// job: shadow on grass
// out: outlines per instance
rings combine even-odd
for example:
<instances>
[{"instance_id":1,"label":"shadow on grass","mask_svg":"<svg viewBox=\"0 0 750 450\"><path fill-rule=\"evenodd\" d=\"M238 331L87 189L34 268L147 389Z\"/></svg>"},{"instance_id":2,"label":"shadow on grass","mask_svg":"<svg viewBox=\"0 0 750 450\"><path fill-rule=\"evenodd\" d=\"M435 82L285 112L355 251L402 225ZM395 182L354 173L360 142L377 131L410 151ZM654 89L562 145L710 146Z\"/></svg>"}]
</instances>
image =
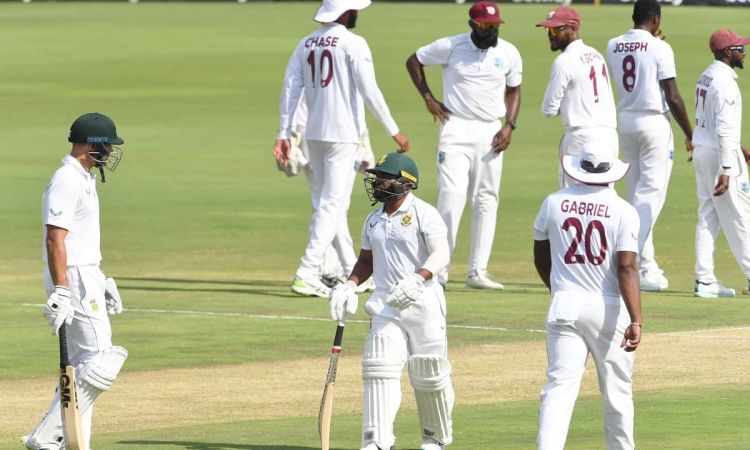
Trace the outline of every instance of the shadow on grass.
<instances>
[{"instance_id":1,"label":"shadow on grass","mask_svg":"<svg viewBox=\"0 0 750 450\"><path fill-rule=\"evenodd\" d=\"M136 440L132 441L119 441L118 444L129 445L165 445L183 447L188 450L217 450L234 449L257 450L311 450L319 448L317 447L304 447L298 446L276 445L237 444L225 443L196 442L190 441L169 441L147 440ZM336 449L332 448L331 450L345 450L343 449Z\"/></svg>"}]
</instances>

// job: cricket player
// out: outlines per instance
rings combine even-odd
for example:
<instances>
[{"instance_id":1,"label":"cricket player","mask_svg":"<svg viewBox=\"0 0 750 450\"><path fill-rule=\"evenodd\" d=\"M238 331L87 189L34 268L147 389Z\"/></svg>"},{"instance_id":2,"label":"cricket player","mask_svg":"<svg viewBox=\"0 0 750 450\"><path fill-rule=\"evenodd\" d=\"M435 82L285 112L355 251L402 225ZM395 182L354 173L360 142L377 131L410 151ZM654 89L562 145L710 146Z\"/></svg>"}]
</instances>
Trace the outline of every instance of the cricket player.
<instances>
[{"instance_id":1,"label":"cricket player","mask_svg":"<svg viewBox=\"0 0 750 450\"><path fill-rule=\"evenodd\" d=\"M721 29L711 34L709 46L715 60L701 75L696 86L696 125L693 136L693 163L696 174L696 183L699 206L695 240L696 250L696 278L694 295L702 298L734 297L735 291L722 285L716 278L714 270L714 247L719 231L723 230L730 247L746 278L750 281L750 183L746 163L750 158L750 154L740 143L742 119L742 102L741 93L736 81L737 75L733 68L744 68L745 46L750 43L750 38L741 36L729 29ZM749 285L742 293L749 293Z\"/></svg>"},{"instance_id":2,"label":"cricket player","mask_svg":"<svg viewBox=\"0 0 750 450\"><path fill-rule=\"evenodd\" d=\"M520 106L522 74L522 60L519 52L512 44L497 37L502 22L497 4L489 1L479 1L470 7L468 24L472 32L439 39L419 49L407 59L407 69L429 112L441 124L437 156L439 187L437 208L448 227L451 254L455 248L459 225L468 195L472 213L471 239L466 288L503 290L504 286L490 277L487 272L496 226L504 152L510 145ZM427 65L442 65L444 102L436 99L428 86L423 67ZM448 269L439 275L439 281L444 287L448 279Z\"/></svg>"},{"instance_id":3,"label":"cricket player","mask_svg":"<svg viewBox=\"0 0 750 450\"><path fill-rule=\"evenodd\" d=\"M451 382L451 367L447 358L446 305L443 290L434 278L449 262L449 249L446 225L435 208L414 196L412 191L417 189L419 175L415 162L403 153L389 153L380 159L375 167L367 171L375 176L368 180L368 194L373 202L382 202L383 206L369 214L363 225L359 258L347 282L334 287L329 301L332 320L343 320L346 313L355 314L357 307L356 286L372 275L375 279L376 289L366 302L365 310L371 317L370 329L366 339L363 360L364 400L362 450L391 450L395 442L393 425L401 400L401 376L404 366L408 364L409 378L415 393L423 440L420 450L441 450L452 442L452 426L451 413L454 401L454 394Z\"/></svg>"},{"instance_id":4,"label":"cricket player","mask_svg":"<svg viewBox=\"0 0 750 450\"><path fill-rule=\"evenodd\" d=\"M72 143L71 153L62 160L62 167L55 172L43 196L42 202L43 244L43 258L46 263L43 278L48 297L43 312L55 336L62 325L66 327L68 351L71 365L75 367L78 384L78 396L85 450L90 450L93 404L100 393L110 389L127 357L127 350L112 345L112 334L108 314L122 313L122 302L114 280L105 276L99 265L102 259L100 248L99 203L96 188L96 177L89 171L99 168L103 178L103 168L114 170L120 161L121 151L116 146L125 142L118 136L114 122L107 116L97 113L88 113L79 117L71 126L68 141ZM60 393L58 388L46 414L33 431L22 439L27 448L33 450L65 450L60 407Z\"/></svg>"},{"instance_id":5,"label":"cricket player","mask_svg":"<svg viewBox=\"0 0 750 450\"><path fill-rule=\"evenodd\" d=\"M562 159L563 171L576 183L548 196L543 203L534 224L534 261L538 273L551 292L551 302L546 320L548 365L547 372L548 380L541 393L538 444L540 450L562 450L565 444L570 421L588 356L592 355L596 366L600 391L603 398L604 430L607 450L634 449L634 409L632 395L633 352L640 344L642 317L637 263L639 218L635 209L617 195L612 184L622 178L629 167L612 155L610 135L604 133L598 136L592 134L583 145L581 156L564 155Z\"/></svg>"},{"instance_id":6,"label":"cricket player","mask_svg":"<svg viewBox=\"0 0 750 450\"><path fill-rule=\"evenodd\" d=\"M675 59L671 46L661 38L661 6L657 0L636 0L633 10L633 28L626 33L610 40L606 49L612 76L619 94L618 107L619 116L618 131L623 161L632 166L626 177L627 187L627 199L637 210L640 218L639 245L640 286L642 291L657 292L668 288L668 281L656 262L653 240L653 228L665 201L674 158L674 140L668 114L670 110L685 135L687 151L692 151L692 126L676 83Z\"/></svg>"},{"instance_id":7,"label":"cricket player","mask_svg":"<svg viewBox=\"0 0 750 450\"><path fill-rule=\"evenodd\" d=\"M565 132L560 142L559 149L560 156L567 155L579 156L584 142L593 134L608 135L613 144L606 146L616 158L618 151L615 105L607 67L604 57L595 49L586 45L579 37L581 18L572 7L562 6L548 13L547 18L536 26L545 28L552 52L560 50L561 54L556 57L552 65L551 73L542 104L542 113L547 118L561 116ZM560 186L564 187L570 185L560 169Z\"/></svg>"},{"instance_id":8,"label":"cricket player","mask_svg":"<svg viewBox=\"0 0 750 450\"><path fill-rule=\"evenodd\" d=\"M370 5L370 0L323 0L313 19L322 24L320 28L302 39L296 48L286 68L280 102L280 124L274 154L282 166L288 163L293 117L303 90L309 114L305 129L313 180L316 186L320 186L319 198L309 228L309 241L291 286L292 291L304 295L328 297L331 290L320 281L319 268L327 247L331 244L348 209L352 190L351 173L356 157L358 143L362 134L358 96L383 125L402 151L409 151L409 141L394 121L376 82L371 51L365 40L349 31L356 26L358 11Z\"/></svg>"}]
</instances>

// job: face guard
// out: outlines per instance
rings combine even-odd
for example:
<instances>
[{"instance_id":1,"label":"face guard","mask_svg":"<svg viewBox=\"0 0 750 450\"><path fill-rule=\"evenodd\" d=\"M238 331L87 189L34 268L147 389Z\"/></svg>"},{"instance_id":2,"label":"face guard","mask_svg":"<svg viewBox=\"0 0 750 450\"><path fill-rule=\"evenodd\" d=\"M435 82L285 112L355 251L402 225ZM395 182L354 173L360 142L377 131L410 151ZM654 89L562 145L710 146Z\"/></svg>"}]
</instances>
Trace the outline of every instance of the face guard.
<instances>
[{"instance_id":1,"label":"face guard","mask_svg":"<svg viewBox=\"0 0 750 450\"><path fill-rule=\"evenodd\" d=\"M373 205L379 202L385 202L389 199L407 194L408 192L416 187L416 184L404 177L400 177L396 179L381 178L376 176L372 176L364 179L367 194Z\"/></svg>"},{"instance_id":2,"label":"face guard","mask_svg":"<svg viewBox=\"0 0 750 450\"><path fill-rule=\"evenodd\" d=\"M87 138L87 142L94 145L94 150L89 152L89 156L95 161L95 167L98 167L101 175L102 182L106 182L106 179L104 169L105 168L111 172L114 172L122 158L123 153L121 149L110 144L108 144L108 138L101 138L95 137L93 138Z\"/></svg>"}]
</instances>

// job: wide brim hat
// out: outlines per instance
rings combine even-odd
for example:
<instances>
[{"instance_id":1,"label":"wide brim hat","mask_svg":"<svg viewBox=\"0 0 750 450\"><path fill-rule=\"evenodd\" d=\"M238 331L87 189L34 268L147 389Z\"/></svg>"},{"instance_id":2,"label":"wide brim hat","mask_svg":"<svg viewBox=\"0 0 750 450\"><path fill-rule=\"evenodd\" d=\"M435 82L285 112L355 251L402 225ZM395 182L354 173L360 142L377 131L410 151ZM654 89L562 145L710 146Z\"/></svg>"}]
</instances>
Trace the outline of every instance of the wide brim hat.
<instances>
[{"instance_id":1,"label":"wide brim hat","mask_svg":"<svg viewBox=\"0 0 750 450\"><path fill-rule=\"evenodd\" d=\"M366 8L371 4L371 0L323 0L322 4L316 12L314 19L316 22L325 23L330 23L335 21L348 10L361 10Z\"/></svg>"},{"instance_id":2,"label":"wide brim hat","mask_svg":"<svg viewBox=\"0 0 750 450\"><path fill-rule=\"evenodd\" d=\"M565 155L560 159L564 173L575 181L585 184L594 185L604 185L615 182L623 178L630 168L630 164L622 162L615 156L616 150L607 139L594 137L585 142L580 156Z\"/></svg>"}]
</instances>

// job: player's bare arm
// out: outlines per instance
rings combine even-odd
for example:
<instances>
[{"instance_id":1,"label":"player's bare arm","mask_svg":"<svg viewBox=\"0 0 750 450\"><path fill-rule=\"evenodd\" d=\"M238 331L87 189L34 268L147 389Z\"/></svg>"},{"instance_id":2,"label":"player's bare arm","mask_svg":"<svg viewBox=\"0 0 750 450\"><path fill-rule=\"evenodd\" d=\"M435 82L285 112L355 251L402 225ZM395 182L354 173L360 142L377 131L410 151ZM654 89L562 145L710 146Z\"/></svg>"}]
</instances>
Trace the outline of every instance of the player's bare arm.
<instances>
[{"instance_id":1,"label":"player's bare arm","mask_svg":"<svg viewBox=\"0 0 750 450\"><path fill-rule=\"evenodd\" d=\"M424 66L418 59L415 52L407 60L406 67L415 86L424 100L428 110L433 116L435 122L445 123L449 119L452 112L441 102L435 99L427 83L424 71Z\"/></svg>"},{"instance_id":2,"label":"player's bare arm","mask_svg":"<svg viewBox=\"0 0 750 450\"><path fill-rule=\"evenodd\" d=\"M534 240L534 263L537 271L540 277L549 290L551 286L550 279L552 264L550 240L544 240L542 241Z\"/></svg>"},{"instance_id":3,"label":"player's bare arm","mask_svg":"<svg viewBox=\"0 0 750 450\"><path fill-rule=\"evenodd\" d=\"M636 252L621 251L617 252L618 274L618 280L620 291L631 320L631 324L626 328L621 346L625 351L630 352L635 351L641 340L641 330L642 318L640 292L640 285L639 270L636 261Z\"/></svg>"},{"instance_id":4,"label":"player's bare arm","mask_svg":"<svg viewBox=\"0 0 750 450\"><path fill-rule=\"evenodd\" d=\"M500 131L494 136L492 144L492 150L498 153L507 149L511 143L511 136L516 127L516 120L520 108L521 88L520 86L507 87L505 95L506 113L506 119L504 124Z\"/></svg>"},{"instance_id":5,"label":"player's bare arm","mask_svg":"<svg viewBox=\"0 0 750 450\"><path fill-rule=\"evenodd\" d=\"M280 139L275 141L276 142L273 154L275 159L285 166L288 165L289 158L289 154L291 147L290 140L286 139Z\"/></svg>"},{"instance_id":6,"label":"player's bare arm","mask_svg":"<svg viewBox=\"0 0 750 450\"><path fill-rule=\"evenodd\" d=\"M68 287L67 270L67 253L65 245L65 239L69 230L52 225L46 225L47 233L45 244L48 257L48 264L52 281L55 286L59 286Z\"/></svg>"},{"instance_id":7,"label":"player's bare arm","mask_svg":"<svg viewBox=\"0 0 750 450\"><path fill-rule=\"evenodd\" d=\"M368 279L373 273L373 259L372 250L360 250L358 259L348 279L359 285Z\"/></svg>"},{"instance_id":8,"label":"player's bare arm","mask_svg":"<svg viewBox=\"0 0 750 450\"><path fill-rule=\"evenodd\" d=\"M684 102L680 94L676 84L675 78L660 80L660 85L672 115L680 126L686 138L685 143L687 152L693 152L692 136L693 131L691 123L685 108Z\"/></svg>"},{"instance_id":9,"label":"player's bare arm","mask_svg":"<svg viewBox=\"0 0 750 450\"><path fill-rule=\"evenodd\" d=\"M750 149L747 147L741 144L740 146L744 159L746 163L750 164Z\"/></svg>"}]
</instances>

